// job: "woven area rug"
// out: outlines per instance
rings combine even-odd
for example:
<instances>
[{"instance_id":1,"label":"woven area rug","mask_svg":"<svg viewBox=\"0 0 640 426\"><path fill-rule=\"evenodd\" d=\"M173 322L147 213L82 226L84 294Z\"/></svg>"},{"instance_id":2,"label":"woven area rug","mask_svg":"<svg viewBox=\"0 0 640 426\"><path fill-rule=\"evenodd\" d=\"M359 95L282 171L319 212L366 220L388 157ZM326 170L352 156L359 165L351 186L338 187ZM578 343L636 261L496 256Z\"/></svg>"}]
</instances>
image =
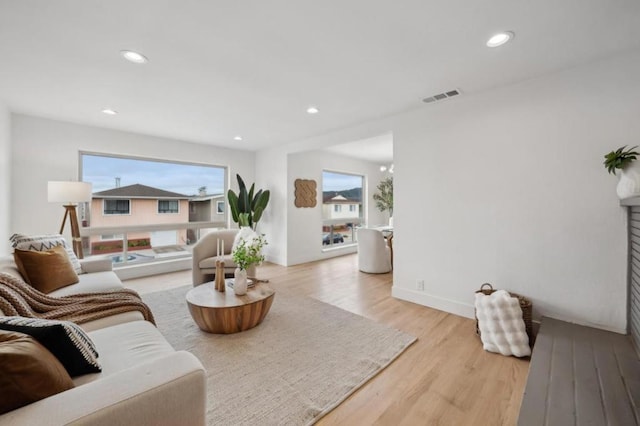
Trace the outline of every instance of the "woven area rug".
<instances>
[{"instance_id":1,"label":"woven area rug","mask_svg":"<svg viewBox=\"0 0 640 426\"><path fill-rule=\"evenodd\" d=\"M310 298L293 297L281 291L276 293L270 312L262 323L254 329L232 335L217 335L201 332L190 316L185 299L186 292L193 287L187 286L142 296L153 311L159 329L176 350L188 350L198 357L207 370L208 404L208 425L312 425L389 364L417 339L413 336Z\"/></svg>"}]
</instances>

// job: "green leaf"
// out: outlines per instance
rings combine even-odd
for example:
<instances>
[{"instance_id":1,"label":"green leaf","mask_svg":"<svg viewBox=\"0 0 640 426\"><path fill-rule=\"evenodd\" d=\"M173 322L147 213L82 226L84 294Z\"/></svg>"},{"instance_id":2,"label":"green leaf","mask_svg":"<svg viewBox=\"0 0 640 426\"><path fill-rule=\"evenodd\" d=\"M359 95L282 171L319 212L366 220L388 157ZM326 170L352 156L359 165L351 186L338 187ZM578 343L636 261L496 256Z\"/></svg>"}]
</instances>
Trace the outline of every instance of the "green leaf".
<instances>
[{"instance_id":1,"label":"green leaf","mask_svg":"<svg viewBox=\"0 0 640 426\"><path fill-rule=\"evenodd\" d=\"M229 188L227 196L232 214L232 218L235 223L239 222L238 221L238 213L239 215L238 206L238 198L236 194L230 189Z\"/></svg>"}]
</instances>

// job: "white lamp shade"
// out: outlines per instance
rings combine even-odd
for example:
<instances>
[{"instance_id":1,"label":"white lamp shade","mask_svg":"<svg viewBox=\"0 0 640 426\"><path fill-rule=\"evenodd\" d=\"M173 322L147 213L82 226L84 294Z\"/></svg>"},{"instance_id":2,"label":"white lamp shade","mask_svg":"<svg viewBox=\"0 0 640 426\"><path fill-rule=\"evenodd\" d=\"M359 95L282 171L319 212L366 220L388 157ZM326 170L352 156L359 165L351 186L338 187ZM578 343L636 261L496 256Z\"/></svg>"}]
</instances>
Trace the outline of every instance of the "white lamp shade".
<instances>
[{"instance_id":1,"label":"white lamp shade","mask_svg":"<svg viewBox=\"0 0 640 426\"><path fill-rule=\"evenodd\" d=\"M48 202L74 203L87 202L91 200L92 196L92 187L91 183L67 181L48 181Z\"/></svg>"}]
</instances>

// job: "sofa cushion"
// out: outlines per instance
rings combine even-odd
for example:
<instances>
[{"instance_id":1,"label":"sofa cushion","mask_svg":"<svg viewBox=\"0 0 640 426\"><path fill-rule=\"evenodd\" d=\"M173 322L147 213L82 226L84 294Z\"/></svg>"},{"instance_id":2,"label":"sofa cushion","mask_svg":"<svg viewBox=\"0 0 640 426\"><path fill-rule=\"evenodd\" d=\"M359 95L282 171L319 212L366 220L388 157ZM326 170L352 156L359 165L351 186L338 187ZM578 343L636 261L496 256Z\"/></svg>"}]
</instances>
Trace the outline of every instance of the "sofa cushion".
<instances>
[{"instance_id":1,"label":"sofa cushion","mask_svg":"<svg viewBox=\"0 0 640 426\"><path fill-rule=\"evenodd\" d=\"M135 321L144 321L144 315L139 311L131 311L127 312L124 312L117 314L79 324L80 327L87 332L88 332L128 322Z\"/></svg>"},{"instance_id":2,"label":"sofa cushion","mask_svg":"<svg viewBox=\"0 0 640 426\"><path fill-rule=\"evenodd\" d=\"M24 279L19 271L12 255L8 256L0 256L0 273L5 273L19 279L24 280Z\"/></svg>"},{"instance_id":3,"label":"sofa cushion","mask_svg":"<svg viewBox=\"0 0 640 426\"><path fill-rule=\"evenodd\" d=\"M62 365L47 349L31 336L21 333L0 330L0 389L2 393L0 400L0 414L7 412L74 387L73 381Z\"/></svg>"},{"instance_id":4,"label":"sofa cushion","mask_svg":"<svg viewBox=\"0 0 640 426\"><path fill-rule=\"evenodd\" d=\"M60 246L64 247L67 253L75 271L78 275L82 273L81 265L73 250L66 241L62 235L58 234L32 235L14 234L10 239L13 248L22 250L43 251L48 250L56 246Z\"/></svg>"},{"instance_id":5,"label":"sofa cushion","mask_svg":"<svg viewBox=\"0 0 640 426\"><path fill-rule=\"evenodd\" d=\"M124 287L115 272L111 271L104 271L78 275L80 281L75 284L58 289L49 293L49 296L58 297L84 293L96 293L122 290Z\"/></svg>"},{"instance_id":6,"label":"sofa cushion","mask_svg":"<svg viewBox=\"0 0 640 426\"><path fill-rule=\"evenodd\" d=\"M65 249L61 246L57 246L49 250L43 251L35 251L15 249L14 254L15 261L25 281L41 292L48 293L62 287L79 282L78 276L72 266Z\"/></svg>"},{"instance_id":7,"label":"sofa cushion","mask_svg":"<svg viewBox=\"0 0 640 426\"><path fill-rule=\"evenodd\" d=\"M77 325L68 321L47 320L43 319L12 316L0 317L0 329L28 334L36 339L39 343L45 347L57 358L72 377L93 372L99 372L101 368L98 362L98 353L94 344L85 332Z\"/></svg>"},{"instance_id":8,"label":"sofa cushion","mask_svg":"<svg viewBox=\"0 0 640 426\"><path fill-rule=\"evenodd\" d=\"M133 321L89 332L88 334L101 354L100 360L102 368L102 372L98 374L89 374L73 378L76 386L96 380L149 361L153 359L162 357L175 351L154 325L146 321Z\"/></svg>"}]
</instances>

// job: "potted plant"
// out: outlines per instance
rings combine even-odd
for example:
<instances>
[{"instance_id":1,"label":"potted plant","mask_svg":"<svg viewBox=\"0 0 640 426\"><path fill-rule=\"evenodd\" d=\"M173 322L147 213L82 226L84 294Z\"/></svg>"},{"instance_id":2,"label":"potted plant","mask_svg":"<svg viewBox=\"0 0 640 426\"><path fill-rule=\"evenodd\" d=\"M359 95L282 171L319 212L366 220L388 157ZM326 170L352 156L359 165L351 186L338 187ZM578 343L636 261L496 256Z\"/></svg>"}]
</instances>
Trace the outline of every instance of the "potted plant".
<instances>
[{"instance_id":1,"label":"potted plant","mask_svg":"<svg viewBox=\"0 0 640 426\"><path fill-rule=\"evenodd\" d=\"M603 164L610 174L616 174L616 169L620 169L620 179L617 186L616 191L620 199L628 198L640 195L640 172L634 163L639 153L635 151L637 146L629 148L626 145L614 151L612 151L604 156L605 160Z\"/></svg>"},{"instance_id":2,"label":"potted plant","mask_svg":"<svg viewBox=\"0 0 640 426\"><path fill-rule=\"evenodd\" d=\"M247 288L247 269L264 261L264 256L261 252L262 248L268 243L262 235L256 235L255 237L244 239L240 239L238 243L232 251L232 258L237 267L234 273L234 290L235 294L240 295L246 294Z\"/></svg>"},{"instance_id":3,"label":"potted plant","mask_svg":"<svg viewBox=\"0 0 640 426\"><path fill-rule=\"evenodd\" d=\"M382 212L389 210L389 226L393 226L393 177L389 176L381 181L377 186L378 192L373 194L373 198L376 203L376 207Z\"/></svg>"},{"instance_id":4,"label":"potted plant","mask_svg":"<svg viewBox=\"0 0 640 426\"><path fill-rule=\"evenodd\" d=\"M246 226L250 227L255 230L256 226L262 215L268 203L270 195L270 190L258 190L254 195L255 183L251 185L249 192L242 178L237 174L237 178L239 189L238 195L229 188L227 195L232 215L233 221L241 227Z\"/></svg>"}]
</instances>

